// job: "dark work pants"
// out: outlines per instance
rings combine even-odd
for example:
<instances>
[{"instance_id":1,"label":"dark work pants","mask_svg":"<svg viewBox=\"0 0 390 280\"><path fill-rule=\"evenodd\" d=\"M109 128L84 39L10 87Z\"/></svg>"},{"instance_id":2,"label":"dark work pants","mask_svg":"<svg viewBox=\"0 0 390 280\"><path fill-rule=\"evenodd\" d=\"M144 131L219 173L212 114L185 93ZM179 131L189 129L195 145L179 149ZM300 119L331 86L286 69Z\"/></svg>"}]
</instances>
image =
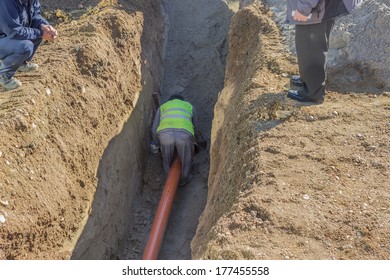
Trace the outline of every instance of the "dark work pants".
<instances>
[{"instance_id":1,"label":"dark work pants","mask_svg":"<svg viewBox=\"0 0 390 280\"><path fill-rule=\"evenodd\" d=\"M329 47L329 38L331 30L334 24L334 19L320 23L308 25L296 25L295 31L295 39L299 71L301 77L303 81L303 87L299 90L299 94L313 101L323 101L325 96L326 64L327 54Z\"/></svg>"},{"instance_id":2,"label":"dark work pants","mask_svg":"<svg viewBox=\"0 0 390 280\"><path fill-rule=\"evenodd\" d=\"M0 68L0 76L6 76L7 79L12 78L17 70L23 63L32 59L42 40L43 39L29 40L21 40L11 39L7 37L2 37L4 38L0 38L0 60L2 60L2 65Z\"/></svg>"},{"instance_id":3,"label":"dark work pants","mask_svg":"<svg viewBox=\"0 0 390 280\"><path fill-rule=\"evenodd\" d=\"M191 179L192 175L190 172L192 163L192 159L194 154L194 140L193 136L189 133L181 131L161 131L158 133L158 137L161 149L163 160L163 165L164 171L167 175L174 158L175 147L181 161L182 166L181 177L181 184Z\"/></svg>"}]
</instances>

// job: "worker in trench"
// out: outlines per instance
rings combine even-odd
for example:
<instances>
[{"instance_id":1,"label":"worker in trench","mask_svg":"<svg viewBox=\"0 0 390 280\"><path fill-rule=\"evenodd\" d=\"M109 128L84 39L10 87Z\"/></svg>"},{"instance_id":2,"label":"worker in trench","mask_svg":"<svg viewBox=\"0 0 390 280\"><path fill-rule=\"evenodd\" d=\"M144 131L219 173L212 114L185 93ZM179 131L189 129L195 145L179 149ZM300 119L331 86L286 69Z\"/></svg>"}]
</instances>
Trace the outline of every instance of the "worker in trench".
<instances>
[{"instance_id":1,"label":"worker in trench","mask_svg":"<svg viewBox=\"0 0 390 280\"><path fill-rule=\"evenodd\" d=\"M192 160L196 150L199 146L204 147L208 144L203 138L200 132L196 111L192 104L184 100L183 94L174 94L169 97L168 101L161 105L157 110L153 124L152 133L153 140L152 149L156 150L160 149L162 154L163 162L163 167L165 174L167 174L173 161L176 150L181 161L182 166L180 182L179 185L183 186L192 180L193 176L191 170Z\"/></svg>"},{"instance_id":2,"label":"worker in trench","mask_svg":"<svg viewBox=\"0 0 390 280\"><path fill-rule=\"evenodd\" d=\"M42 41L43 40L52 41L56 39L58 34L57 30L48 23L48 21L41 16L41 8L39 0L0 0L0 85L6 90L10 90L15 89L21 86L21 82L13 77L17 71L24 72L37 71L38 65L30 62Z\"/></svg>"}]
</instances>

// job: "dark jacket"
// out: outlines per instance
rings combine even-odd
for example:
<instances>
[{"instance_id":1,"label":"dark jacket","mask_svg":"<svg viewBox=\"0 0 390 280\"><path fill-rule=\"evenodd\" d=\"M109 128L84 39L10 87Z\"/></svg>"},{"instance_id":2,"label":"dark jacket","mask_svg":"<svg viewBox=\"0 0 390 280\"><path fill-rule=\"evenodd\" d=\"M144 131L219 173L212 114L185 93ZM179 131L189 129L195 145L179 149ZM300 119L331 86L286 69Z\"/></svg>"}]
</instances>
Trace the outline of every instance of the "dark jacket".
<instances>
[{"instance_id":1,"label":"dark jacket","mask_svg":"<svg viewBox=\"0 0 390 280\"><path fill-rule=\"evenodd\" d=\"M362 3L362 0L288 0L287 12L287 16L286 23L291 24L314 24L322 22L350 12ZM302 14L309 17L308 21L304 22L298 22L293 19L293 13L297 10Z\"/></svg>"},{"instance_id":2,"label":"dark jacket","mask_svg":"<svg viewBox=\"0 0 390 280\"><path fill-rule=\"evenodd\" d=\"M0 36L6 36L10 38L21 40L32 40L42 38L43 33L40 29L40 24L49 24L41 15L41 6L39 0L0 0Z\"/></svg>"}]
</instances>

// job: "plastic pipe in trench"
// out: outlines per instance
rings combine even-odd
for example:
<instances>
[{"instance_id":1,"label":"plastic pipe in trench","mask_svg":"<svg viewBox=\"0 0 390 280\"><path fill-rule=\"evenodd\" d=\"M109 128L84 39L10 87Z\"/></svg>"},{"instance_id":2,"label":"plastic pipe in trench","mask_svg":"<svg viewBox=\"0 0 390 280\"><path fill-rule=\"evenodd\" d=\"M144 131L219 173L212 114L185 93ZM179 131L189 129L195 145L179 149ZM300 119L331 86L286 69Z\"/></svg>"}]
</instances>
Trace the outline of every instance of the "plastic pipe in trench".
<instances>
[{"instance_id":1,"label":"plastic pipe in trench","mask_svg":"<svg viewBox=\"0 0 390 280\"><path fill-rule=\"evenodd\" d=\"M168 173L160 200L157 210L149 237L143 256L142 260L156 260L158 256L159 252L166 228L174 199L179 182L181 174L181 162L177 153Z\"/></svg>"}]
</instances>

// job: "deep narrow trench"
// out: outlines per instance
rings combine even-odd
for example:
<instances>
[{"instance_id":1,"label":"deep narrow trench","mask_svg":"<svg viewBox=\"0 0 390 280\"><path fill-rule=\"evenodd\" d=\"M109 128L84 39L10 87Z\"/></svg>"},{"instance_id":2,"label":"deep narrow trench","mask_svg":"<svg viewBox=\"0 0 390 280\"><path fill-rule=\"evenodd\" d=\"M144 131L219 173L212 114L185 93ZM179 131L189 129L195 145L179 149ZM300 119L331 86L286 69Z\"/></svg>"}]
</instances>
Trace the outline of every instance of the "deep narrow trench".
<instances>
[{"instance_id":1,"label":"deep narrow trench","mask_svg":"<svg viewBox=\"0 0 390 280\"><path fill-rule=\"evenodd\" d=\"M169 28L166 44L166 55L164 63L164 74L161 89L161 98L163 103L173 93L181 92L187 101L193 104L199 115L199 120L203 135L209 142L214 105L223 86L224 81L225 63L227 55L227 35L231 18L238 7L238 1L220 0L164 0L164 6ZM209 169L209 151L204 149L195 156L192 169L194 176L193 180L185 186L178 189L163 242L160 250L159 259L191 259L191 241L196 231L198 219L204 208L207 196L207 184ZM141 259L148 237L164 183L165 177L163 173L160 155L149 155L144 177L144 185L141 191L135 199L127 243L121 258L126 259Z\"/></svg>"}]
</instances>

